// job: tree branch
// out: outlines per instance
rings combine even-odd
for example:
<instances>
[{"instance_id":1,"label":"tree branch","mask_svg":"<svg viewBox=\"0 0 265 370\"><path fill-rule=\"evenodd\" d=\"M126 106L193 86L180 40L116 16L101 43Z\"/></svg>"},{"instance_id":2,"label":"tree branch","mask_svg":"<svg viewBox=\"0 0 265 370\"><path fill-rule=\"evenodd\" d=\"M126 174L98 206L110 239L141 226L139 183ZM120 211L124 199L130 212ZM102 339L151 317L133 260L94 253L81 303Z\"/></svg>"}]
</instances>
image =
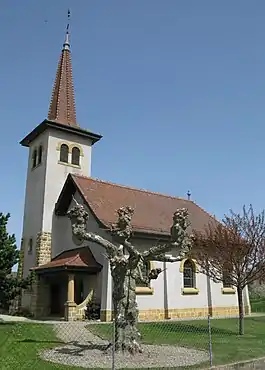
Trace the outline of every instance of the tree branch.
<instances>
[{"instance_id":1,"label":"tree branch","mask_svg":"<svg viewBox=\"0 0 265 370\"><path fill-rule=\"evenodd\" d=\"M87 221L89 216L83 206L78 204L70 210L67 214L71 221L72 227L72 232L79 242L80 243L86 241L84 240L94 242L102 246L106 251L109 257L112 258L118 253L118 247L109 241L94 233L86 231Z\"/></svg>"},{"instance_id":2,"label":"tree branch","mask_svg":"<svg viewBox=\"0 0 265 370\"><path fill-rule=\"evenodd\" d=\"M192 236L189 236L187 231L190 224L188 220L188 213L186 209L180 209L174 213L173 218L173 224L170 231L171 233L171 238L170 242L162 245L157 245L152 247L147 251L143 252L142 255L143 259L147 261L155 260L165 262L174 262L182 260L191 250L192 242L193 241ZM172 250L176 251L178 256L169 258L164 255Z\"/></svg>"},{"instance_id":3,"label":"tree branch","mask_svg":"<svg viewBox=\"0 0 265 370\"><path fill-rule=\"evenodd\" d=\"M183 258L179 256L177 257L169 256L162 254L160 255L159 255L155 257L155 261L164 262L168 262L172 263L181 261Z\"/></svg>"}]
</instances>

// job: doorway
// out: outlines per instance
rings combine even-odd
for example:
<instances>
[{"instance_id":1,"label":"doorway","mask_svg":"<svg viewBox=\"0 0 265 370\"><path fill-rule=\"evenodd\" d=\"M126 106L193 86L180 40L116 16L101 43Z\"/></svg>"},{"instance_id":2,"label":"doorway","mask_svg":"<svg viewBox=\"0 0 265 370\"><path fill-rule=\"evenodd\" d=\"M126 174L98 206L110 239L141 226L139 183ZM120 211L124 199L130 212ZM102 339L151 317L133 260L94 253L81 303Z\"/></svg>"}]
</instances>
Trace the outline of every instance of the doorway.
<instances>
[{"instance_id":1,"label":"doorway","mask_svg":"<svg viewBox=\"0 0 265 370\"><path fill-rule=\"evenodd\" d=\"M61 291L60 286L59 284L53 283L50 287L50 311L51 315L58 315L62 314L61 309Z\"/></svg>"}]
</instances>

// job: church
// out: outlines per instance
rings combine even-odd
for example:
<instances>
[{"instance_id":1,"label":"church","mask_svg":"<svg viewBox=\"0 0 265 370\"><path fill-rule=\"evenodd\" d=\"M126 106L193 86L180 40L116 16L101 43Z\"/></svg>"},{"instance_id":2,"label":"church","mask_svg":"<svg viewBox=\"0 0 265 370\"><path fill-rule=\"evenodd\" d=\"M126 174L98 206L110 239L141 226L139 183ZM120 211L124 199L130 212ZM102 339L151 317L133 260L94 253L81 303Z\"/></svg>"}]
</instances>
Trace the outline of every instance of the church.
<instances>
[{"instance_id":1,"label":"church","mask_svg":"<svg viewBox=\"0 0 265 370\"><path fill-rule=\"evenodd\" d=\"M212 216L191 200L179 198L99 180L91 177L92 146L98 143L103 136L80 127L76 115L69 33L68 28L59 61L47 118L24 137L20 144L28 149L28 161L23 226L18 274L25 277L33 270L35 278L32 287L23 291L20 301L21 308L28 310L37 318L62 317L69 321L83 319L87 304L92 301L100 306L100 321L111 321L112 303L112 285L109 263L104 254L104 250L98 245L91 243L76 245L72 239L71 225L66 213L73 207L74 198L84 206L89 214L88 229L111 241L110 227L116 220L116 210L122 206L131 206L135 211L132 223L134 232L132 242L140 250L145 250L160 241L165 241L169 239L173 213L179 208L187 208L190 216L191 228L201 230L212 220ZM171 263L154 261L145 266L144 274L153 268L160 268L164 271L148 285L139 284L136 289L140 320L159 320L180 318L233 315L238 313L237 293L234 287L215 283L199 272L195 260L187 260ZM245 314L251 313L247 288L244 292Z\"/></svg>"}]
</instances>

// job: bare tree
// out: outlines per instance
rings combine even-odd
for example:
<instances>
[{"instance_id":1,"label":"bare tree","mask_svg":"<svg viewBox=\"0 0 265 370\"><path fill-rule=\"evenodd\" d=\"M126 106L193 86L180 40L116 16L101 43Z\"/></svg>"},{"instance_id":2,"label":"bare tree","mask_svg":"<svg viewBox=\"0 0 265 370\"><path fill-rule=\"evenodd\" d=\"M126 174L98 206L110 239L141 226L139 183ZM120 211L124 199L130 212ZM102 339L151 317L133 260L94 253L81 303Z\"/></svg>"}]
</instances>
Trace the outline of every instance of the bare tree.
<instances>
[{"instance_id":1,"label":"bare tree","mask_svg":"<svg viewBox=\"0 0 265 370\"><path fill-rule=\"evenodd\" d=\"M230 210L230 216L225 216L222 223L215 223L209 224L203 232L194 232L193 254L196 259L201 271L208 276L215 282L221 282L226 286L235 287L237 291L239 312L239 334L244 335L244 310L243 291L245 287L254 281L265 277L265 215L264 211L256 215L251 205L247 210L244 205L242 214L237 214Z\"/></svg>"},{"instance_id":2,"label":"bare tree","mask_svg":"<svg viewBox=\"0 0 265 370\"><path fill-rule=\"evenodd\" d=\"M187 231L189 225L187 209L178 209L173 216L173 224L171 228L171 236L170 241L166 244L153 246L148 251L140 252L130 241L132 230L131 221L134 212L132 208L128 207L122 207L117 211L118 219L116 223L112 228L113 242L91 232L87 231L87 226L88 214L82 205L76 203L75 207L68 212L68 216L71 220L73 237L77 244L86 241L94 242L100 245L104 248L110 264L113 283L113 302L115 326L115 350L128 351L133 354L143 352L139 342L140 334L137 329L138 313L135 290L136 288L136 280L144 283L148 283L153 279L157 279L162 270L158 268L150 270L148 277L143 276L141 266L149 261L160 261L173 262L180 261L190 249L190 240ZM177 257L167 256L165 254L173 249Z\"/></svg>"}]
</instances>

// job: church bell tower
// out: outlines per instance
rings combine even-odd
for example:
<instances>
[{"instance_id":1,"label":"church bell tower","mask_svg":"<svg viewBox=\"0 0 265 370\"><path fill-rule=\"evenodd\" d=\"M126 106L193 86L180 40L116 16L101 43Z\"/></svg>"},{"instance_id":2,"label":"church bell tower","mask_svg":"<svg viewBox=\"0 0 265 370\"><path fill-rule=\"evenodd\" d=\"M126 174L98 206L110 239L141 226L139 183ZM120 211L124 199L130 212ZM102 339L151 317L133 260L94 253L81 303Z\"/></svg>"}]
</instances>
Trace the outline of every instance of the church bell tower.
<instances>
[{"instance_id":1,"label":"church bell tower","mask_svg":"<svg viewBox=\"0 0 265 370\"><path fill-rule=\"evenodd\" d=\"M69 25L68 25L59 61L47 118L35 128L21 141L21 145L28 148L28 163L23 224L22 241L21 247L23 258L21 268L24 278L28 275L30 268L44 264L51 260L51 244L52 222L55 204L69 173L85 175L89 177L91 173L91 157L92 147L102 136L80 128L76 118L76 114L70 45Z\"/></svg>"}]
</instances>

